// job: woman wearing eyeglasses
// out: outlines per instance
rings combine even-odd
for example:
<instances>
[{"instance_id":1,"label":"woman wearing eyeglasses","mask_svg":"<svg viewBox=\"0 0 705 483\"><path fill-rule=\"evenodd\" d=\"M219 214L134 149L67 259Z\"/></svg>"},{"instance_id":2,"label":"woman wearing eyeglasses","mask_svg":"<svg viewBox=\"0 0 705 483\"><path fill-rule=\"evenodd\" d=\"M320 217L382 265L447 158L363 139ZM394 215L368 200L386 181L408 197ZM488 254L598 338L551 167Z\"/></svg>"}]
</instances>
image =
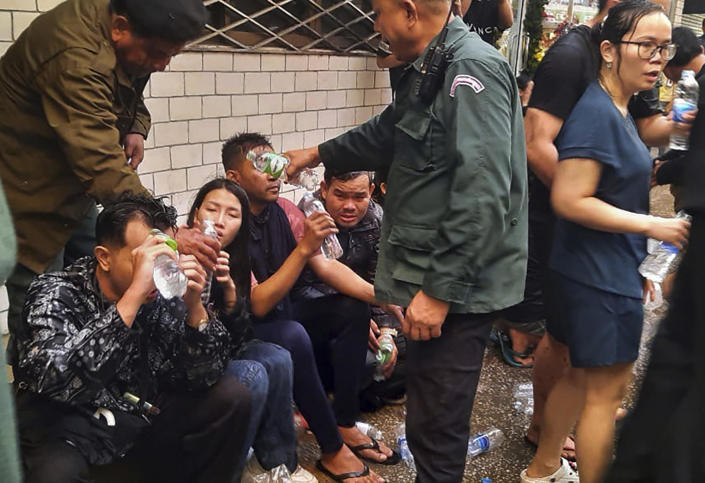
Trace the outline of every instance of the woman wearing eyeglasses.
<instances>
[{"instance_id":1,"label":"woman wearing eyeglasses","mask_svg":"<svg viewBox=\"0 0 705 483\"><path fill-rule=\"evenodd\" d=\"M632 94L653 87L665 64L676 53L671 38L670 22L660 6L644 0L628 0L612 8L606 20L593 31L599 40L600 67L597 80L590 84L564 124L556 140L559 162L552 185L551 200L558 220L549 264L553 315L549 320L547 330L554 339L568 348L572 368L554 387L548 397L537 453L528 468L521 472L522 483L554 482L599 483L611 458L614 433L614 415L625 393L638 352L643 320L642 298L649 297L651 287L639 276L638 267L646 255L646 236L683 246L688 236L688 223L682 220L660 218L648 216L651 161L647 147L640 141L634 121L626 109ZM560 456L564 441L577 421L576 448L581 477Z\"/></svg>"}]
</instances>

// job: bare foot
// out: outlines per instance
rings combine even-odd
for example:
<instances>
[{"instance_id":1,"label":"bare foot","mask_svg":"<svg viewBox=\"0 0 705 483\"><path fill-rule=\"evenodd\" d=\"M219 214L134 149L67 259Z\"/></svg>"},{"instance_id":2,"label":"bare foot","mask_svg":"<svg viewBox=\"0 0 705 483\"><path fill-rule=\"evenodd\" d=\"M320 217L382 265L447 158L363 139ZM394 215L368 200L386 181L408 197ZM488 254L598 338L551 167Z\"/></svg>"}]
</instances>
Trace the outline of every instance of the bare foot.
<instances>
[{"instance_id":1,"label":"bare foot","mask_svg":"<svg viewBox=\"0 0 705 483\"><path fill-rule=\"evenodd\" d=\"M576 457L575 446L575 442L572 435L567 437L564 443L561 455L564 458L570 461L575 461ZM538 446L538 431L534 429L530 428L525 437L526 441L535 446Z\"/></svg>"},{"instance_id":2,"label":"bare foot","mask_svg":"<svg viewBox=\"0 0 705 483\"><path fill-rule=\"evenodd\" d=\"M339 474L362 471L365 466L344 443L341 448L335 453L324 453L321 457L321 462L330 473ZM346 479L346 482L355 483L385 483L384 479L371 470L368 475L363 477Z\"/></svg>"},{"instance_id":3,"label":"bare foot","mask_svg":"<svg viewBox=\"0 0 705 483\"><path fill-rule=\"evenodd\" d=\"M369 443L372 441L370 437L364 434L355 426L348 428L339 426L338 428L346 445L353 447ZM393 453L391 449L382 442L378 440L379 450L369 449L360 450L359 454L364 457L380 463L386 461Z\"/></svg>"}]
</instances>

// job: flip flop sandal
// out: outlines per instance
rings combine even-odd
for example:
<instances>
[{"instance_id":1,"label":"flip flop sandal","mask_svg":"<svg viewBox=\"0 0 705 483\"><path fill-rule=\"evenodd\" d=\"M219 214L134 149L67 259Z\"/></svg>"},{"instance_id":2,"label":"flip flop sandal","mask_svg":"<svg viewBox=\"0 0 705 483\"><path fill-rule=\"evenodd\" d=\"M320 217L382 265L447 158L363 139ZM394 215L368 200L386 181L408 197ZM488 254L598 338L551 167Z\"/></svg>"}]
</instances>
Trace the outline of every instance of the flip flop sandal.
<instances>
[{"instance_id":1,"label":"flip flop sandal","mask_svg":"<svg viewBox=\"0 0 705 483\"><path fill-rule=\"evenodd\" d=\"M316 461L316 467L329 478L335 481L340 482L344 481L348 479L363 477L369 475L370 471L369 467L363 463L363 469L359 471L355 472L351 472L338 474L334 474L325 467L320 459Z\"/></svg>"},{"instance_id":2,"label":"flip flop sandal","mask_svg":"<svg viewBox=\"0 0 705 483\"><path fill-rule=\"evenodd\" d=\"M526 365L516 361L513 357L526 358L533 354L535 347L530 345L525 352L518 352L513 350L511 346L511 340L508 335L498 330L498 341L503 358L507 364L513 367L522 368L532 368L533 364Z\"/></svg>"},{"instance_id":3,"label":"flip flop sandal","mask_svg":"<svg viewBox=\"0 0 705 483\"><path fill-rule=\"evenodd\" d=\"M369 462L384 465L395 465L401 461L401 457L399 453L393 450L391 456L388 456L386 460L381 461L362 455L361 451L370 449L381 453L378 441L374 438L370 438L372 442L354 446L347 445L353 453L359 458Z\"/></svg>"}]
</instances>

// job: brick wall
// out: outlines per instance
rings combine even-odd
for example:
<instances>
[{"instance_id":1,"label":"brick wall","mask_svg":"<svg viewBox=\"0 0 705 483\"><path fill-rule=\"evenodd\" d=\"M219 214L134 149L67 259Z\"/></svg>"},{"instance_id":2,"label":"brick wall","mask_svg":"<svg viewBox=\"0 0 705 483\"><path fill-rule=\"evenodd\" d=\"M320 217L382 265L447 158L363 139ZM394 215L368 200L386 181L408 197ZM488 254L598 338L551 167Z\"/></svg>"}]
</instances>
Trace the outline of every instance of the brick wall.
<instances>
[{"instance_id":1,"label":"brick wall","mask_svg":"<svg viewBox=\"0 0 705 483\"><path fill-rule=\"evenodd\" d=\"M175 57L166 72L154 74L145 91L146 103L152 115L152 128L147 140L145 159L138 170L142 183L157 195L167 196L183 218L197 189L207 180L224 173L220 162L220 148L223 141L235 133L242 131L258 131L270 136L276 151L311 146L333 137L381 112L391 99L388 74L376 68L374 58L332 55L264 54L190 51ZM0 56L39 13L53 8L61 0L0 0ZM7 303L5 288L0 287L0 330L5 330ZM297 193L286 186L282 194L296 202Z\"/></svg>"}]
</instances>

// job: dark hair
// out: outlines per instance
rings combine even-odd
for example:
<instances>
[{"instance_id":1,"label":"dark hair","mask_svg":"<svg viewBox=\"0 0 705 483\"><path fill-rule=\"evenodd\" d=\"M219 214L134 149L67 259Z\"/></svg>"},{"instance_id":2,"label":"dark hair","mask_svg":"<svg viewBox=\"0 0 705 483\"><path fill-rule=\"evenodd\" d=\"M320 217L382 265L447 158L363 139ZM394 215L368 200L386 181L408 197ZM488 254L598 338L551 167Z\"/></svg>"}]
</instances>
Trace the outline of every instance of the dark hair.
<instances>
[{"instance_id":1,"label":"dark hair","mask_svg":"<svg viewBox=\"0 0 705 483\"><path fill-rule=\"evenodd\" d=\"M672 32L672 42L677 45L677 50L675 56L666 65L679 67L687 65L691 60L702 53L702 45L696 35L689 28L683 27L675 27Z\"/></svg>"},{"instance_id":2,"label":"dark hair","mask_svg":"<svg viewBox=\"0 0 705 483\"><path fill-rule=\"evenodd\" d=\"M208 18L208 13L201 0L110 0L109 8L111 12L126 17L133 33L144 38L157 38L175 43L183 43L197 38L202 32Z\"/></svg>"},{"instance_id":3,"label":"dark hair","mask_svg":"<svg viewBox=\"0 0 705 483\"><path fill-rule=\"evenodd\" d=\"M518 88L523 91L527 87L529 82L531 81L531 77L526 71L522 71L516 79Z\"/></svg>"},{"instance_id":4,"label":"dark hair","mask_svg":"<svg viewBox=\"0 0 705 483\"><path fill-rule=\"evenodd\" d=\"M112 245L121 247L125 246L125 230L128 222L139 217L148 226L163 231L176 228L177 211L174 207L165 205L161 199L157 199L141 194L134 194L130 192L125 192L119 196L98 215L96 223L96 241L98 245Z\"/></svg>"},{"instance_id":5,"label":"dark hair","mask_svg":"<svg viewBox=\"0 0 705 483\"><path fill-rule=\"evenodd\" d=\"M596 42L598 46L604 41L608 41L616 45L620 43L625 35L631 31L635 30L640 20L644 17L653 13L659 12L663 13L663 8L659 5L648 0L626 0L617 4L609 10L609 14L603 22L597 24L593 29L593 38ZM617 49L617 63L616 68L618 73L621 63L621 54L619 49ZM602 64L602 60L600 56L600 65Z\"/></svg>"},{"instance_id":6,"label":"dark hair","mask_svg":"<svg viewBox=\"0 0 705 483\"><path fill-rule=\"evenodd\" d=\"M598 13L603 11L607 4L608 0L599 0L598 5Z\"/></svg>"},{"instance_id":7,"label":"dark hair","mask_svg":"<svg viewBox=\"0 0 705 483\"><path fill-rule=\"evenodd\" d=\"M225 170L235 169L237 164L245 158L247 152L255 148L265 146L273 149L270 140L265 136L259 133L246 133L239 133L227 140L223 145L221 158Z\"/></svg>"},{"instance_id":8,"label":"dark hair","mask_svg":"<svg viewBox=\"0 0 705 483\"><path fill-rule=\"evenodd\" d=\"M331 170L326 168L324 172L324 179L326 184L330 186L330 183L334 180L343 181L343 182L351 180L363 175L367 177L370 185L373 182L372 173L368 171L359 171L339 172Z\"/></svg>"},{"instance_id":9,"label":"dark hair","mask_svg":"<svg viewBox=\"0 0 705 483\"><path fill-rule=\"evenodd\" d=\"M250 212L248 198L243 188L231 180L224 178L217 178L208 182L198 191L190 209L187 220L187 226L193 228L197 212L207 195L214 190L225 189L237 197L241 205L242 219L241 227L232 242L227 246L222 248L230 255L230 275L237 288L238 295L248 300L251 286L249 250L248 249L249 233L248 229ZM223 308L223 292L219 284L213 284L213 298L217 308Z\"/></svg>"},{"instance_id":10,"label":"dark hair","mask_svg":"<svg viewBox=\"0 0 705 483\"><path fill-rule=\"evenodd\" d=\"M701 28L705 29L705 18L703 18L703 20L701 24Z\"/></svg>"},{"instance_id":11,"label":"dark hair","mask_svg":"<svg viewBox=\"0 0 705 483\"><path fill-rule=\"evenodd\" d=\"M380 205L383 206L384 204L385 195L382 191L381 184L387 182L389 171L389 166L380 170L374 172L374 180L375 188L372 194L372 199Z\"/></svg>"}]
</instances>

